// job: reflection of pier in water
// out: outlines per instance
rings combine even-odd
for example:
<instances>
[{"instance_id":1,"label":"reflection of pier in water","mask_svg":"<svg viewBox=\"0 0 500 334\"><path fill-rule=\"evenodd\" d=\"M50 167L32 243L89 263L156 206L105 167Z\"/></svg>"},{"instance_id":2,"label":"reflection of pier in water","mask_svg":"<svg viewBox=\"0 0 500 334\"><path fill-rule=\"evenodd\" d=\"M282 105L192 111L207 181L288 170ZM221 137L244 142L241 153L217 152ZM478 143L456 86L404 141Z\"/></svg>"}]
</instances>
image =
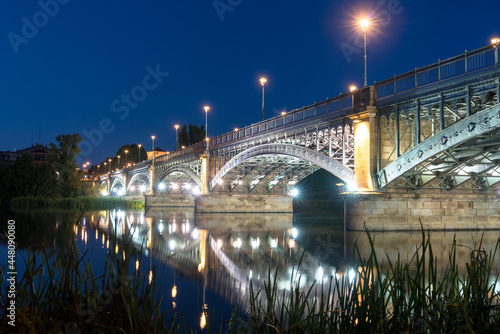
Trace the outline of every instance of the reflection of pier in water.
<instances>
[{"instance_id":1,"label":"reflection of pier in water","mask_svg":"<svg viewBox=\"0 0 500 334\"><path fill-rule=\"evenodd\" d=\"M269 271L273 280L277 269L277 285L279 290L289 290L293 271L297 274L297 266L304 252L299 272L301 289L307 289L315 279L329 280L330 276L336 274L336 268L321 263L319 259L306 251L296 242L297 230L293 228L293 214L199 214L195 215L193 209L179 208L171 208L167 210L160 208L152 208L145 213L140 212L106 211L100 212L98 222L99 229L104 230L109 236L116 232L119 237L128 235L134 248L139 251L142 247L147 256L151 251L153 256L183 275L199 281L206 287L233 303L248 305L250 279L255 288L263 288L263 281L268 278ZM95 218L91 218L91 222L96 222Z\"/></svg>"}]
</instances>

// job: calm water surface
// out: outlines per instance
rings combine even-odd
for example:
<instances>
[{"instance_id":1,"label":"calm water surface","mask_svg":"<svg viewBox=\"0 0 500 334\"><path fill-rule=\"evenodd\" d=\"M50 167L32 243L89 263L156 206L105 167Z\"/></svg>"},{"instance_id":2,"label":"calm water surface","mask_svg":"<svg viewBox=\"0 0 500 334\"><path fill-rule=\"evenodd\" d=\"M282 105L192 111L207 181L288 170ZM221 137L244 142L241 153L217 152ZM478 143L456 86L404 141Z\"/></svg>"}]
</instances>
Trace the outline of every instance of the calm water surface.
<instances>
[{"instance_id":1,"label":"calm water surface","mask_svg":"<svg viewBox=\"0 0 500 334\"><path fill-rule=\"evenodd\" d=\"M331 277L355 274L352 264L354 244L357 243L362 255L368 255L371 248L365 233L343 231L342 217L319 214L306 216L287 214L195 214L193 209L166 209L152 208L148 210L134 211L112 210L85 212L81 218L78 212L17 212L8 218L16 220L16 234L18 245L18 273L23 271L21 256L26 256L28 247L44 247L54 259L64 254L72 239L76 240L78 249L91 263L96 277L101 273L107 252L114 252L124 258L129 258L131 263L131 273L139 271L150 279L154 272L161 288L163 311L174 309L183 313L191 324L203 325L202 311L204 304L208 311L210 320L213 314L217 323L229 319L233 307L238 306L243 312L247 310L249 302L249 283L251 279L254 286L262 287L271 269L273 279L277 267L276 278L280 289L289 289L292 274L303 257L299 270L301 287L306 291L314 281L328 283ZM445 270L454 236L458 243L457 255L461 268L470 260L471 249L482 240L482 247L488 250L494 249L499 238L500 231L485 232L467 231L454 233L446 232L432 232L431 239L434 253L438 261L438 271ZM410 261L422 239L421 233L385 232L374 233L375 247L382 268L387 268L388 258L395 259L399 252L403 260ZM6 264L6 241L4 237L0 241L1 263ZM494 265L497 270L500 265L500 256L497 256ZM113 244L113 235L119 236L117 244Z\"/></svg>"}]
</instances>

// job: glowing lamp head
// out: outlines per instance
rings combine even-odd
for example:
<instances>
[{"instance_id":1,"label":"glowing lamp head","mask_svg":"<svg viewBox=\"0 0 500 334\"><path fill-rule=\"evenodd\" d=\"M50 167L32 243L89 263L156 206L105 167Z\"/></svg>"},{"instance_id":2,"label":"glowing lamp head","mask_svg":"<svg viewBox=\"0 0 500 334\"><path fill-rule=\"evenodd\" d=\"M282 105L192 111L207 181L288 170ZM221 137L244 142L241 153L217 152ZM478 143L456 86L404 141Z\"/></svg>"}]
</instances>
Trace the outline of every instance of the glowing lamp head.
<instances>
[{"instance_id":1,"label":"glowing lamp head","mask_svg":"<svg viewBox=\"0 0 500 334\"><path fill-rule=\"evenodd\" d=\"M177 125L174 125L174 126L176 130L179 129L179 125L175 124Z\"/></svg>"},{"instance_id":2,"label":"glowing lamp head","mask_svg":"<svg viewBox=\"0 0 500 334\"><path fill-rule=\"evenodd\" d=\"M138 146L140 149L142 145L140 144L138 144Z\"/></svg>"},{"instance_id":3,"label":"glowing lamp head","mask_svg":"<svg viewBox=\"0 0 500 334\"><path fill-rule=\"evenodd\" d=\"M240 129L236 128L235 127L234 132L236 132Z\"/></svg>"},{"instance_id":4,"label":"glowing lamp head","mask_svg":"<svg viewBox=\"0 0 500 334\"><path fill-rule=\"evenodd\" d=\"M151 136L152 140L154 140L156 138L153 134L153 136Z\"/></svg>"},{"instance_id":5,"label":"glowing lamp head","mask_svg":"<svg viewBox=\"0 0 500 334\"><path fill-rule=\"evenodd\" d=\"M128 153L128 150L125 150L125 153Z\"/></svg>"},{"instance_id":6,"label":"glowing lamp head","mask_svg":"<svg viewBox=\"0 0 500 334\"><path fill-rule=\"evenodd\" d=\"M360 21L360 25L363 31L366 31L368 27L370 24L370 22L366 19L364 19Z\"/></svg>"},{"instance_id":7,"label":"glowing lamp head","mask_svg":"<svg viewBox=\"0 0 500 334\"><path fill-rule=\"evenodd\" d=\"M208 106L204 106L204 109L206 113L210 110L210 107Z\"/></svg>"},{"instance_id":8,"label":"glowing lamp head","mask_svg":"<svg viewBox=\"0 0 500 334\"><path fill-rule=\"evenodd\" d=\"M351 93L352 92L353 92L357 90L358 88L356 86L352 85L349 87Z\"/></svg>"},{"instance_id":9,"label":"glowing lamp head","mask_svg":"<svg viewBox=\"0 0 500 334\"><path fill-rule=\"evenodd\" d=\"M286 115L286 113L287 112L283 111L281 113L282 116Z\"/></svg>"},{"instance_id":10,"label":"glowing lamp head","mask_svg":"<svg viewBox=\"0 0 500 334\"><path fill-rule=\"evenodd\" d=\"M491 40L491 44L495 45L493 46L498 46L499 43L500 45L500 38L494 38L492 39Z\"/></svg>"},{"instance_id":11,"label":"glowing lamp head","mask_svg":"<svg viewBox=\"0 0 500 334\"><path fill-rule=\"evenodd\" d=\"M267 79L263 77L261 79L260 77L260 82L263 87L264 85L267 81Z\"/></svg>"},{"instance_id":12,"label":"glowing lamp head","mask_svg":"<svg viewBox=\"0 0 500 334\"><path fill-rule=\"evenodd\" d=\"M299 192L298 189L294 188L293 188L290 193L292 193L290 194L294 197L298 196Z\"/></svg>"}]
</instances>

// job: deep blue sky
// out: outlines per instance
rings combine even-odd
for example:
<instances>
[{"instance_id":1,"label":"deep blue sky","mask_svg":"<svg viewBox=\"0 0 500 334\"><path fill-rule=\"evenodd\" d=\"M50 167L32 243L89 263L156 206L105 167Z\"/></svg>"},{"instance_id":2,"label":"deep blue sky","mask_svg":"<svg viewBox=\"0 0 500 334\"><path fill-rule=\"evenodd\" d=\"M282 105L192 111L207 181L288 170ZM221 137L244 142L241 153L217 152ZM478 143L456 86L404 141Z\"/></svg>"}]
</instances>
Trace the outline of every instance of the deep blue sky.
<instances>
[{"instance_id":1,"label":"deep blue sky","mask_svg":"<svg viewBox=\"0 0 500 334\"><path fill-rule=\"evenodd\" d=\"M42 14L39 1L11 0L0 4L1 59L0 68L0 151L25 148L37 141L40 126L43 144L55 141L56 134L92 132L103 119L110 119L113 130L103 135L103 141L84 148L89 153L84 159L96 164L124 144L141 143L150 149L152 134L157 136L156 144L168 151L175 146L174 124L205 124L203 105L208 104L212 108L208 116L208 131L211 136L259 121L261 117L261 89L258 79L263 75L269 79L266 88L266 116L270 117L282 110L290 110L346 92L350 84L363 85L363 63L362 46L347 58L340 46L357 48L355 39L362 36L361 31L353 27L356 13L367 13L380 22L370 29L368 39L368 80L369 84L415 68L483 46L500 33L498 1L442 1L406 0L359 2L355 1L235 0L219 0L215 3L230 9L219 15L212 0L198 1L137 0L107 1L59 0L59 9L49 6L52 16ZM114 106L121 112L113 112L112 103L123 94L140 93L147 66L170 74L125 116L122 101ZM40 25L37 32L27 29L34 20ZM41 3L52 3L57 0L42 0ZM155 86L151 79L147 84Z\"/></svg>"}]
</instances>

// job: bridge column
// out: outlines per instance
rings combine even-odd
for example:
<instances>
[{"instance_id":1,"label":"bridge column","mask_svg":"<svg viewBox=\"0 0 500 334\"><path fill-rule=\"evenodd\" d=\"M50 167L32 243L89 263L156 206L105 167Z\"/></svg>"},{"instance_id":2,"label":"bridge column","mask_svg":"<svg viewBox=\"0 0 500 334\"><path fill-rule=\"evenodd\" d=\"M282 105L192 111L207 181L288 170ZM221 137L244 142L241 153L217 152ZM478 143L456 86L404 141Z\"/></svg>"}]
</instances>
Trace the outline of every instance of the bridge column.
<instances>
[{"instance_id":1,"label":"bridge column","mask_svg":"<svg viewBox=\"0 0 500 334\"><path fill-rule=\"evenodd\" d=\"M154 194L154 180L155 176L154 165L152 165L149 170L150 172L150 177L151 175L150 181L151 179L150 186L150 194Z\"/></svg>"},{"instance_id":2,"label":"bridge column","mask_svg":"<svg viewBox=\"0 0 500 334\"><path fill-rule=\"evenodd\" d=\"M123 175L124 191L124 195L128 195L127 186L127 174L124 170Z\"/></svg>"},{"instance_id":3,"label":"bridge column","mask_svg":"<svg viewBox=\"0 0 500 334\"><path fill-rule=\"evenodd\" d=\"M211 191L208 190L210 189L209 186L210 164L210 153L207 149L200 157L202 161L201 168L201 184L202 182L201 193L203 194L207 194Z\"/></svg>"},{"instance_id":4,"label":"bridge column","mask_svg":"<svg viewBox=\"0 0 500 334\"><path fill-rule=\"evenodd\" d=\"M354 130L354 156L355 164L354 171L356 187L360 190L374 191L374 185L372 175L376 173L377 151L377 130L376 107L372 106L368 106L365 113L355 116L360 118L353 119L355 123Z\"/></svg>"}]
</instances>

